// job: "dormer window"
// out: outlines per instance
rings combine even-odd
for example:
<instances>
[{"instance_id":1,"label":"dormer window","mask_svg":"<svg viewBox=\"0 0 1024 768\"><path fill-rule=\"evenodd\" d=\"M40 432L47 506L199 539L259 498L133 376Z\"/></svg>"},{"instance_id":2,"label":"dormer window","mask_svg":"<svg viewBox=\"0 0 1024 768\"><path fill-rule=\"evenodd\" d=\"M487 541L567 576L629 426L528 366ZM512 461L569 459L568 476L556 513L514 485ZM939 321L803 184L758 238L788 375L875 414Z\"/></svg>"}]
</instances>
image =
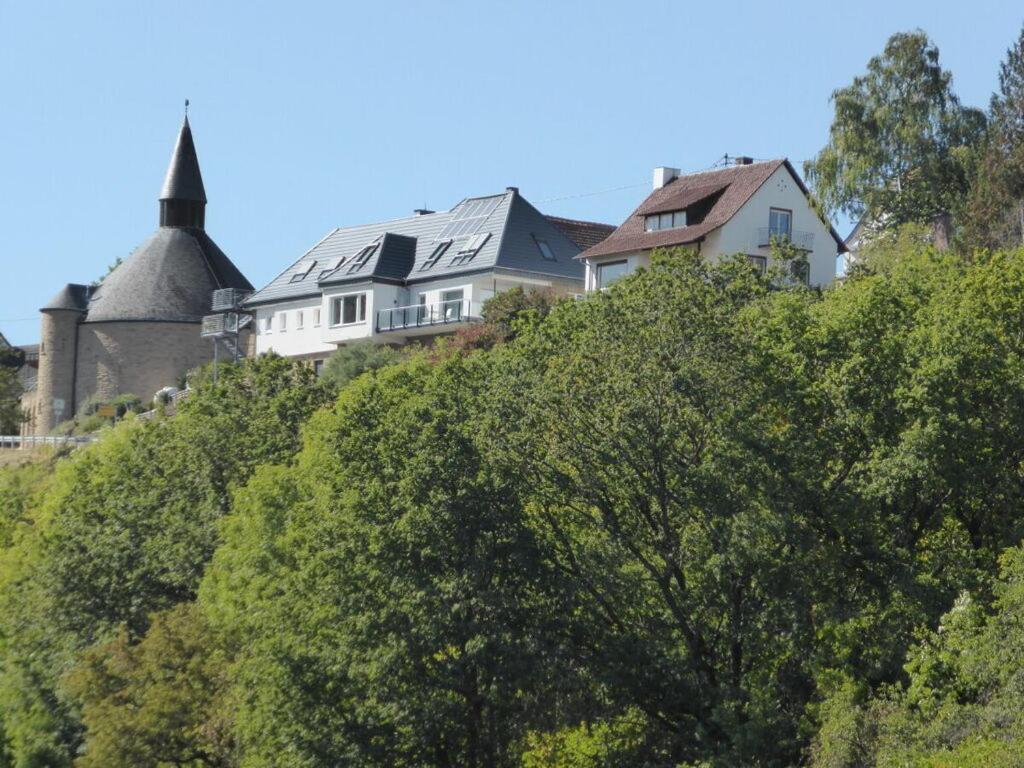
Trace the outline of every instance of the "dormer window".
<instances>
[{"instance_id":1,"label":"dormer window","mask_svg":"<svg viewBox=\"0 0 1024 768\"><path fill-rule=\"evenodd\" d=\"M686 210L674 211L649 215L645 217L645 231L650 232L669 229L685 227L687 224Z\"/></svg>"}]
</instances>

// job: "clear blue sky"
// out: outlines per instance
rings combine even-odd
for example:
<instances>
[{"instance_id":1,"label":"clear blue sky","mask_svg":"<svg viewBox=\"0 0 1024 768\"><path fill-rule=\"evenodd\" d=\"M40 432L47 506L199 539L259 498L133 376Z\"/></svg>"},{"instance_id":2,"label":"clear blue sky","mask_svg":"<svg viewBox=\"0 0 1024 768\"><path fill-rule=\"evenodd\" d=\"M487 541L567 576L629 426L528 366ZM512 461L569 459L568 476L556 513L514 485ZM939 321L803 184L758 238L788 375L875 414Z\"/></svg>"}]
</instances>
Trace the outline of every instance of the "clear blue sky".
<instances>
[{"instance_id":1,"label":"clear blue sky","mask_svg":"<svg viewBox=\"0 0 1024 768\"><path fill-rule=\"evenodd\" d=\"M702 170L724 153L805 160L822 147L831 117L829 94L860 72L892 32L921 27L932 36L964 102L984 106L996 82L997 66L1024 21L1021 2L891 0L764 2L350 2L57 2L0 0L0 330L17 344L38 340L38 308L66 282L90 282L145 239L157 224L157 196L187 98L208 196L207 230L256 286L264 283L333 227L400 216L418 207L447 208L466 195L494 192L513 184L546 213L619 223L644 195L655 164Z\"/></svg>"}]
</instances>

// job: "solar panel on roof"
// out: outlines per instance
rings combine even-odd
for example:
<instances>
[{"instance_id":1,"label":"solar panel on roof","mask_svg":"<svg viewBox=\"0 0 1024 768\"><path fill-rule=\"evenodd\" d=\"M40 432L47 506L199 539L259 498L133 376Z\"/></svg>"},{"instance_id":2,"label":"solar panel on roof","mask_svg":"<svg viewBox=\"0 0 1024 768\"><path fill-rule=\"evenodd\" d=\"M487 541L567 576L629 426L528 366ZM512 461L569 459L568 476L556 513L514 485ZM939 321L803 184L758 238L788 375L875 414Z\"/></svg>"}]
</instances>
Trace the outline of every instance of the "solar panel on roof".
<instances>
[{"instance_id":1,"label":"solar panel on roof","mask_svg":"<svg viewBox=\"0 0 1024 768\"><path fill-rule=\"evenodd\" d=\"M474 234L497 207L502 198L498 197L482 198L467 200L460 204L454 212L452 218L435 239L437 241L445 240Z\"/></svg>"}]
</instances>

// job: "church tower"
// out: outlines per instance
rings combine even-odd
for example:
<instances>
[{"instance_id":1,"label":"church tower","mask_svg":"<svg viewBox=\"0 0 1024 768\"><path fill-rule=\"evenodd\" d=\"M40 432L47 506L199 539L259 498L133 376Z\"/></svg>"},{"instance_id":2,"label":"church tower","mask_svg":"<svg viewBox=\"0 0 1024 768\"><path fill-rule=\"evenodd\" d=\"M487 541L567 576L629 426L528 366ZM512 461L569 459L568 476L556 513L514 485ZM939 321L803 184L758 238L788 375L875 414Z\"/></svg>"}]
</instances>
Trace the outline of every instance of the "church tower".
<instances>
[{"instance_id":1,"label":"church tower","mask_svg":"<svg viewBox=\"0 0 1024 768\"><path fill-rule=\"evenodd\" d=\"M187 113L180 129L159 197L159 228L95 287L69 286L43 309L39 380L40 416L36 431L41 435L72 416L89 400L104 401L129 393L147 403L163 386L181 386L187 372L212 360L212 344L200 336L202 316L209 313L212 292L223 287L252 291L250 283L205 231L206 194Z\"/></svg>"}]
</instances>

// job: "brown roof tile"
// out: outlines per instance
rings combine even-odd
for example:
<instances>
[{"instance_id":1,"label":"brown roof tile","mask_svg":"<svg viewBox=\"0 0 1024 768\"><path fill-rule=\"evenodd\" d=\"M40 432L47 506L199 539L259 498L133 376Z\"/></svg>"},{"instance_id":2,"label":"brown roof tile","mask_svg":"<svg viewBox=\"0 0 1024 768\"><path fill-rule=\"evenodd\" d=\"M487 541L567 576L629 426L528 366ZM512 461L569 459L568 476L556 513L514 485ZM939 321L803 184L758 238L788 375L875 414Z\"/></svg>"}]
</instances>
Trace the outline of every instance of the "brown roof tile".
<instances>
[{"instance_id":1,"label":"brown roof tile","mask_svg":"<svg viewBox=\"0 0 1024 768\"><path fill-rule=\"evenodd\" d=\"M693 243L703 239L707 234L728 222L753 194L785 161L773 161L737 166L678 177L661 188L653 191L613 234L597 245L584 251L579 258L584 258ZM646 232L644 219L646 214L684 208L716 193L720 195L702 222L681 228Z\"/></svg>"},{"instance_id":2,"label":"brown roof tile","mask_svg":"<svg viewBox=\"0 0 1024 768\"><path fill-rule=\"evenodd\" d=\"M785 165L804 193L808 194L807 188L786 159L768 161L681 176L650 194L614 233L598 244L587 249L577 258L586 258L695 243L703 239L706 235L727 223L780 166ZM646 232L644 217L650 214L683 209L715 195L719 195L702 221L682 228ZM845 249L842 240L833 229L831 233L840 251Z\"/></svg>"},{"instance_id":3,"label":"brown roof tile","mask_svg":"<svg viewBox=\"0 0 1024 768\"><path fill-rule=\"evenodd\" d=\"M576 220L552 216L544 216L582 249L586 249L595 246L604 240L616 230L616 226L593 222Z\"/></svg>"}]
</instances>

